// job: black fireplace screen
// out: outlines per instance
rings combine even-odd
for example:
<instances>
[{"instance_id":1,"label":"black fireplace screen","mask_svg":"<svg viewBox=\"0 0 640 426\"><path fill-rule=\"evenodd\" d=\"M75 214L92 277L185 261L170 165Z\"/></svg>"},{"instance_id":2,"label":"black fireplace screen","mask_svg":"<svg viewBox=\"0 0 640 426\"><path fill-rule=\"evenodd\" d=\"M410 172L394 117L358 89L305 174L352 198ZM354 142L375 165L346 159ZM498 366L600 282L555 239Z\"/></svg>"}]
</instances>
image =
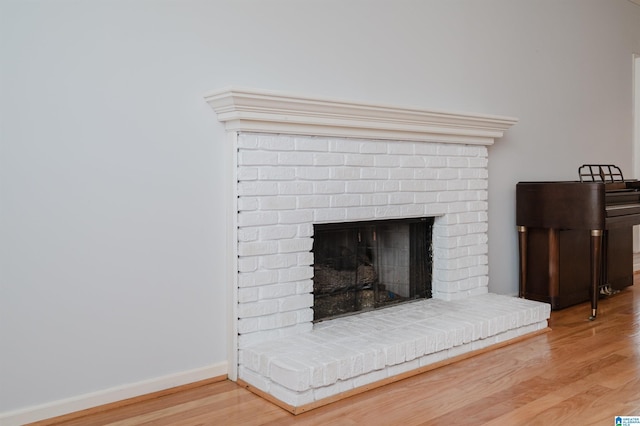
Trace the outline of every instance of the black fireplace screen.
<instances>
[{"instance_id":1,"label":"black fireplace screen","mask_svg":"<svg viewBox=\"0 0 640 426\"><path fill-rule=\"evenodd\" d=\"M433 218L388 220L314 225L314 321L365 310L370 310L409 300L431 297L432 250L431 246Z\"/></svg>"}]
</instances>

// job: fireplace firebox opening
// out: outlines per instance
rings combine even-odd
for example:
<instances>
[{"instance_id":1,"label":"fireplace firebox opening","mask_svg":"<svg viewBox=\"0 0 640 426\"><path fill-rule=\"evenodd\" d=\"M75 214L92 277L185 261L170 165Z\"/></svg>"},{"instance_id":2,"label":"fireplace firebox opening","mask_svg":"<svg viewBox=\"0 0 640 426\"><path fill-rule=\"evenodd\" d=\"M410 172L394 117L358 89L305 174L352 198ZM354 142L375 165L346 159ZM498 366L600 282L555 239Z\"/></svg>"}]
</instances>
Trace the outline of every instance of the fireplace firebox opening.
<instances>
[{"instance_id":1,"label":"fireplace firebox opening","mask_svg":"<svg viewBox=\"0 0 640 426\"><path fill-rule=\"evenodd\" d=\"M314 224L314 240L313 244L314 264L313 292L314 296L314 321L320 321L335 317L379 308L416 299L431 298L432 250L432 236L433 217L324 224Z\"/></svg>"}]
</instances>

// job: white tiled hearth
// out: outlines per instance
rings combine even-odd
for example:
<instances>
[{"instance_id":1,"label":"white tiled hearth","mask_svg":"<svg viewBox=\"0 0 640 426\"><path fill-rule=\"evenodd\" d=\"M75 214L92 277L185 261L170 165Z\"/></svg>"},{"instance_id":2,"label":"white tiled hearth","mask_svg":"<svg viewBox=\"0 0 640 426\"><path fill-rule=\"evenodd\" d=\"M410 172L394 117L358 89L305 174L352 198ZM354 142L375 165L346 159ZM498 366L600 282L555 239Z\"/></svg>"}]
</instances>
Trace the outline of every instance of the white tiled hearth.
<instances>
[{"instance_id":1,"label":"white tiled hearth","mask_svg":"<svg viewBox=\"0 0 640 426\"><path fill-rule=\"evenodd\" d=\"M229 187L232 206L229 217L229 283L233 313L230 362L230 377L244 382L295 412L330 400L337 395L428 367L456 356L545 329L550 311L548 304L488 293L487 190L488 186L487 147L517 120L502 117L361 104L259 91L230 89L210 95L207 99L228 131L229 157L233 164ZM433 298L313 324L313 225L322 223L422 217L433 216Z\"/></svg>"}]
</instances>

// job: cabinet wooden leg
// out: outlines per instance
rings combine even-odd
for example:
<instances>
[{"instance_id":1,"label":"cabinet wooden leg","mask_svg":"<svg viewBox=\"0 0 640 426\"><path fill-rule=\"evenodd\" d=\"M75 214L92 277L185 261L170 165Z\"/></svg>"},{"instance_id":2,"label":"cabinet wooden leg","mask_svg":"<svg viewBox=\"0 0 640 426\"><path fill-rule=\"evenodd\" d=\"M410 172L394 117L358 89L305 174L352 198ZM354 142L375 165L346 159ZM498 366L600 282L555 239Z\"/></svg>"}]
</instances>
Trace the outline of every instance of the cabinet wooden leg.
<instances>
[{"instance_id":1,"label":"cabinet wooden leg","mask_svg":"<svg viewBox=\"0 0 640 426\"><path fill-rule=\"evenodd\" d=\"M519 297L524 298L526 293L527 267L527 228L524 226L518 226L519 254L520 265L519 284Z\"/></svg>"},{"instance_id":2,"label":"cabinet wooden leg","mask_svg":"<svg viewBox=\"0 0 640 426\"><path fill-rule=\"evenodd\" d=\"M589 320L595 320L597 313L597 307L599 294L599 290L601 278L601 272L603 256L602 252L603 238L604 230L591 230L591 237L590 247L591 253L591 309L592 311Z\"/></svg>"}]
</instances>

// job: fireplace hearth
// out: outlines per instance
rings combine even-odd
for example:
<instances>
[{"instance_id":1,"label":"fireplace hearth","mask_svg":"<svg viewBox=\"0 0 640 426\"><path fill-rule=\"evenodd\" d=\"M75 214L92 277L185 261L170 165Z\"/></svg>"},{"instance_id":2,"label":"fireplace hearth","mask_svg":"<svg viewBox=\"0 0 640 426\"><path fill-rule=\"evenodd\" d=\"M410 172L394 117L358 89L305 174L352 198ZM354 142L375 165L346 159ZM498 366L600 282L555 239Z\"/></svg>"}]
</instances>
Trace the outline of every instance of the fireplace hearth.
<instances>
[{"instance_id":1,"label":"fireplace hearth","mask_svg":"<svg viewBox=\"0 0 640 426\"><path fill-rule=\"evenodd\" d=\"M280 94L256 90L225 89L206 98L228 131L228 154L233 168L229 170L228 266L230 305L229 377L296 414L347 395L423 371L469 353L546 330L550 305L488 292L488 147L517 121L507 117L392 107ZM418 222L430 217L431 246L410 236L401 243L383 236L386 222L394 226L399 218ZM340 230L340 253L335 248L319 255L313 245L339 224L349 222L364 225L366 230ZM329 309L320 322L314 313L322 304L314 296L341 292L352 308ZM401 249L390 248L409 245L409 262L424 270L399 271ZM412 257L426 259L422 252L430 250L431 264L411 262ZM430 275L429 287L415 277ZM410 303L392 303L390 299L412 300ZM421 233L410 226L409 235Z\"/></svg>"}]
</instances>

